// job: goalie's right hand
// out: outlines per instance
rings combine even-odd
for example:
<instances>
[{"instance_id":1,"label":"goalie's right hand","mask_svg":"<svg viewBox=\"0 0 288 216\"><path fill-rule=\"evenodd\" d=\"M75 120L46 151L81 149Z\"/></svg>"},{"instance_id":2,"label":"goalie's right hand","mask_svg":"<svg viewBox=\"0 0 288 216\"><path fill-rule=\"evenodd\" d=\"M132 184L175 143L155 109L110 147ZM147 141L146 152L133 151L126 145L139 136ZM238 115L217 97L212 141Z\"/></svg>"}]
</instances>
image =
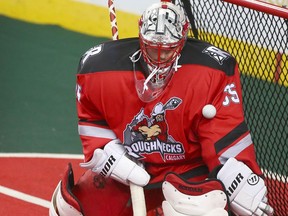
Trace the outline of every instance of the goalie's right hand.
<instances>
[{"instance_id":1,"label":"goalie's right hand","mask_svg":"<svg viewBox=\"0 0 288 216\"><path fill-rule=\"evenodd\" d=\"M105 145L104 149L95 149L92 159L86 163L80 163L80 166L87 169L91 169L92 171L101 175L107 178L110 177L124 184L129 185L129 182L143 187L149 183L150 177L148 173L143 168L138 165L132 160L125 156L126 152L124 147L119 140L113 140Z\"/></svg>"}]
</instances>

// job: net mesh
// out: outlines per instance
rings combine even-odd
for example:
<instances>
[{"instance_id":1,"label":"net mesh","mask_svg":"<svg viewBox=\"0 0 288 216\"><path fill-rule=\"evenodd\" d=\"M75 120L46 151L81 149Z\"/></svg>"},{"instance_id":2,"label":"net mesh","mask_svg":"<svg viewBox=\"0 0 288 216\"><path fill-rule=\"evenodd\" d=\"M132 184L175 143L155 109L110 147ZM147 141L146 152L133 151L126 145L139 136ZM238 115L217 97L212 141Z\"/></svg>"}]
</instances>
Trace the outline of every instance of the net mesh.
<instances>
[{"instance_id":1,"label":"net mesh","mask_svg":"<svg viewBox=\"0 0 288 216\"><path fill-rule=\"evenodd\" d=\"M239 68L241 72L241 78L243 90L243 100L246 119L255 145L258 162L264 173L268 190L269 203L275 209L275 215L283 216L287 216L288 208L288 140L288 86L287 33L288 20L275 15L271 15L255 10L217 0L190 0L192 12L195 19L195 25L198 31L198 38L202 40L207 41L229 52L235 57L239 64ZM175 1L179 4L183 7L182 3Z\"/></svg>"}]
</instances>

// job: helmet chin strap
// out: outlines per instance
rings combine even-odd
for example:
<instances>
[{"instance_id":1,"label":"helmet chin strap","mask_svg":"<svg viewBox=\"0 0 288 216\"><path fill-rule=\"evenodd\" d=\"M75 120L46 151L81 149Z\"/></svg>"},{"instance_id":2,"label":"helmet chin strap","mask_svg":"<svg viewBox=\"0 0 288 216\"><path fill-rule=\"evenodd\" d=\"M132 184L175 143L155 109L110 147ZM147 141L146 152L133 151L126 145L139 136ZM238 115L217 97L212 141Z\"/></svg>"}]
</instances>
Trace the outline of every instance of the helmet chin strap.
<instances>
[{"instance_id":1,"label":"helmet chin strap","mask_svg":"<svg viewBox=\"0 0 288 216\"><path fill-rule=\"evenodd\" d=\"M144 83L143 89L142 93L144 93L145 90L148 90L148 88L147 84L152 78L155 74L161 70L175 70L172 72L176 72L179 70L177 69L181 67L181 65L178 65L178 61L180 57L180 53L176 58L175 62L174 63L170 69L170 65L168 68L160 69L159 67L155 67L146 79Z\"/></svg>"},{"instance_id":2,"label":"helmet chin strap","mask_svg":"<svg viewBox=\"0 0 288 216\"><path fill-rule=\"evenodd\" d=\"M143 86L142 95L147 89L148 91L148 83L156 74L158 72L161 70L167 69L168 68L160 69L159 67L155 67L149 75L145 80ZM131 56L130 57L131 62L132 60L133 66L135 68L134 64L141 58L142 53L140 49L139 49ZM176 58L176 59L171 68L170 69L170 70L174 70L174 72L178 71L178 68L182 67L180 66L182 65L178 65L178 61L180 58L180 53ZM136 59L136 57L139 53L139 55Z\"/></svg>"},{"instance_id":3,"label":"helmet chin strap","mask_svg":"<svg viewBox=\"0 0 288 216\"><path fill-rule=\"evenodd\" d=\"M147 84L152 78L160 69L161 68L157 67L153 69L153 70L146 79L144 83L143 89L142 93L144 93L145 90L148 90L148 88Z\"/></svg>"},{"instance_id":4,"label":"helmet chin strap","mask_svg":"<svg viewBox=\"0 0 288 216\"><path fill-rule=\"evenodd\" d=\"M138 62L141 57L142 53L140 49L138 50L134 53L133 54L133 55L129 57L133 64L137 62L137 60ZM138 58L135 57L139 54Z\"/></svg>"}]
</instances>

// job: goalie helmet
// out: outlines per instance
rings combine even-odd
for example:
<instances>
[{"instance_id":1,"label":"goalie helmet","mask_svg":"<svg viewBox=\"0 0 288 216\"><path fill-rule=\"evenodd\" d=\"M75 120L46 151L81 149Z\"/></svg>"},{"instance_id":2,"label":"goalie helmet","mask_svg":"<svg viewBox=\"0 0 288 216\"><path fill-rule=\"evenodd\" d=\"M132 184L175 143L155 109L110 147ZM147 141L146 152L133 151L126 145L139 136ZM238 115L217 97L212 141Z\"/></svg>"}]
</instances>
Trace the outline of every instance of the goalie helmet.
<instances>
[{"instance_id":1,"label":"goalie helmet","mask_svg":"<svg viewBox=\"0 0 288 216\"><path fill-rule=\"evenodd\" d=\"M147 63L149 74L144 83L144 89L148 90L147 83L149 82L150 88L150 92L152 88L153 100L155 96L162 92L161 88L167 84L176 68L177 71L177 62L180 56L180 53L183 47L187 37L188 28L189 24L183 11L175 5L169 2L161 2L152 5L152 6L145 10L139 21L139 36L141 53L145 62Z\"/></svg>"}]
</instances>

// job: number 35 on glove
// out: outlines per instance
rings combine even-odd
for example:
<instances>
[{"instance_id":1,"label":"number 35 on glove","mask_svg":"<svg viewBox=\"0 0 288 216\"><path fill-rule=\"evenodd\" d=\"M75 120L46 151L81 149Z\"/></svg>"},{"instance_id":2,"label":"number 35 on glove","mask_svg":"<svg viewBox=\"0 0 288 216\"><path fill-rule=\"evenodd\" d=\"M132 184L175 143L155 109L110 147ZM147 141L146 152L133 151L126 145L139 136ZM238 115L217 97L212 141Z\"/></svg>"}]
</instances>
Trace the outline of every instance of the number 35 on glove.
<instances>
[{"instance_id":1,"label":"number 35 on glove","mask_svg":"<svg viewBox=\"0 0 288 216\"><path fill-rule=\"evenodd\" d=\"M267 199L266 195L267 193L267 189L265 185L264 180L257 175L253 173L251 169L242 162L238 161L234 158L230 158L224 165L217 174L217 178L222 181L225 186L228 195L230 200L232 210L234 214L241 216L269 216L273 215L273 208L267 204Z\"/></svg>"}]
</instances>

